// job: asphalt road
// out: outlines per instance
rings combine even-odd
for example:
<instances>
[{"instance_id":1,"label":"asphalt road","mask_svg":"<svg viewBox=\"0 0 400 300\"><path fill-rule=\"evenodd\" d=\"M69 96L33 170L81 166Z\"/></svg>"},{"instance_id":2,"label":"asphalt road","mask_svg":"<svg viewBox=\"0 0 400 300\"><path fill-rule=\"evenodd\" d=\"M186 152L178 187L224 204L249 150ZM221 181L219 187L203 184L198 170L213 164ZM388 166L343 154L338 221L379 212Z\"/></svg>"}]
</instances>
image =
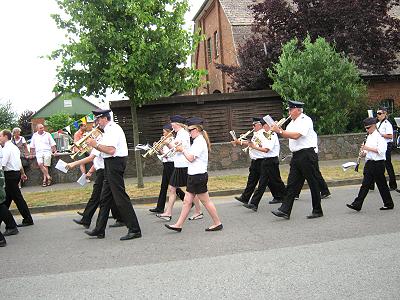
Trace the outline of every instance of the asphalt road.
<instances>
[{"instance_id":1,"label":"asphalt road","mask_svg":"<svg viewBox=\"0 0 400 300\"><path fill-rule=\"evenodd\" d=\"M20 229L19 235L8 237L8 246L0 249L0 299L170 299L174 298L189 299L399 299L400 291L400 217L400 194L392 192L396 208L391 211L380 211L381 202L378 191L369 193L362 212L357 213L345 207L356 195L359 186L331 188L332 198L323 200L324 218L308 220L304 217L312 211L309 191L303 191L300 200L296 202L290 220L276 218L269 211L274 207L263 200L257 213L243 207L231 197L214 198L225 229L219 232L204 232L211 222L207 214L203 220L187 221L181 233L171 232L164 227L165 223L148 212L149 206L136 207L143 234L141 239L122 242L118 238L127 232L124 228L107 229L106 238L102 240L90 238L83 233L83 228L73 223L72 218L79 217L73 212L35 214L35 226ZM175 219L180 210L180 204L175 207Z\"/></svg>"}]
</instances>

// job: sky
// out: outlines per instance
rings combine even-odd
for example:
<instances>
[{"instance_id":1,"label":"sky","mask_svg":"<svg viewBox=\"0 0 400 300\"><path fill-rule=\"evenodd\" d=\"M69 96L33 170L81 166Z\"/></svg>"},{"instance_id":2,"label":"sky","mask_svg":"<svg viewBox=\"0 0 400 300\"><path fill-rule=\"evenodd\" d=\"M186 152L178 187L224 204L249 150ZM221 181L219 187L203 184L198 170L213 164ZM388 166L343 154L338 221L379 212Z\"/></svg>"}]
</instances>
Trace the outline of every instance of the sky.
<instances>
[{"instance_id":1,"label":"sky","mask_svg":"<svg viewBox=\"0 0 400 300\"><path fill-rule=\"evenodd\" d=\"M37 111L55 96L52 90L56 82L56 63L41 57L49 54L65 41L64 32L58 29L50 15L59 11L55 0L6 0L0 2L0 103L11 101L13 109L19 114L28 109L33 111ZM204 0L189 0L191 9L186 16L187 24L192 24L191 20L202 4ZM122 98L115 94L110 96L105 100L117 100ZM108 104L95 103L94 104L103 107Z\"/></svg>"}]
</instances>

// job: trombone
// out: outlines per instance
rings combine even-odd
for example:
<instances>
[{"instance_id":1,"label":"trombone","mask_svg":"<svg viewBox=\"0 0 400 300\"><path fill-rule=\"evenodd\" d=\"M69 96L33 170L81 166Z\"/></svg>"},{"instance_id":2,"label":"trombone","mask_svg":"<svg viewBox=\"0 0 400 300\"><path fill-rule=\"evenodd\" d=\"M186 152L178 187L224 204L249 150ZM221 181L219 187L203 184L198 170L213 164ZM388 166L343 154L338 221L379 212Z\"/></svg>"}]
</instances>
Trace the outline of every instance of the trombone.
<instances>
[{"instance_id":1,"label":"trombone","mask_svg":"<svg viewBox=\"0 0 400 300\"><path fill-rule=\"evenodd\" d=\"M174 130L172 130L165 136L163 136L156 142L151 146L149 150L147 150L143 155L142 153L142 157L146 158L149 156L156 154L160 154L161 151L164 145L170 143L173 137Z\"/></svg>"},{"instance_id":2,"label":"trombone","mask_svg":"<svg viewBox=\"0 0 400 300\"><path fill-rule=\"evenodd\" d=\"M102 135L102 133L99 128L98 130L99 125L95 125L90 132L86 132L82 138L70 145L68 150L72 152L73 154L69 156L73 159L75 159L75 156L79 154L83 154L88 152L92 149L91 148L87 143L88 138L91 138L97 141ZM74 148L79 149L76 151L74 151Z\"/></svg>"}]
</instances>

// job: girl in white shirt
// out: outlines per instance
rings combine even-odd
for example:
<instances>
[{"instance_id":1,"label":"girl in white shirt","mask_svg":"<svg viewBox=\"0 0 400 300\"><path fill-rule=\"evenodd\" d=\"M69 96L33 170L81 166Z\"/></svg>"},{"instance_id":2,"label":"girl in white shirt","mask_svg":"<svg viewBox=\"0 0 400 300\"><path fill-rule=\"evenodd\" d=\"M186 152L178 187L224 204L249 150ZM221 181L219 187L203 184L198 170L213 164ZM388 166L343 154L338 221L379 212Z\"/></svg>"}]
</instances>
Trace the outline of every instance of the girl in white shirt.
<instances>
[{"instance_id":1,"label":"girl in white shirt","mask_svg":"<svg viewBox=\"0 0 400 300\"><path fill-rule=\"evenodd\" d=\"M192 203L196 196L198 197L205 207L213 220L213 225L205 229L207 231L216 231L221 230L223 226L218 216L216 208L210 199L207 186L208 178L207 168L208 162L208 152L210 148L210 143L208 137L207 132L203 130L203 119L194 117L187 120L188 129L191 137L193 138L193 143L189 148L185 148L182 146L177 146L177 151L182 153L189 163L188 170L187 191L185 197L184 202L180 216L177 222L173 225L165 225L168 229L181 232L183 224L188 216Z\"/></svg>"}]
</instances>

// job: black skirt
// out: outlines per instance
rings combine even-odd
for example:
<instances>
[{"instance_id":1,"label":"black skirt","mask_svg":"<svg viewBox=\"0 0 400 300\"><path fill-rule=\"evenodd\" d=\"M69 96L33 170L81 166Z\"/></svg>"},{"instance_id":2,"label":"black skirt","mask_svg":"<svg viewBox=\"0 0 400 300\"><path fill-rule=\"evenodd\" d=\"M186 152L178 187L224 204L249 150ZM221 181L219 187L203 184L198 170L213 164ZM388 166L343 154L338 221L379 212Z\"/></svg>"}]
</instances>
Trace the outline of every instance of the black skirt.
<instances>
[{"instance_id":1,"label":"black skirt","mask_svg":"<svg viewBox=\"0 0 400 300\"><path fill-rule=\"evenodd\" d=\"M187 179L188 177L187 172L188 168L186 167L184 168L174 168L174 170L171 176L169 184L173 187L183 187L187 185Z\"/></svg>"},{"instance_id":2,"label":"black skirt","mask_svg":"<svg viewBox=\"0 0 400 300\"><path fill-rule=\"evenodd\" d=\"M204 174L188 175L187 186L187 192L194 194L202 194L207 192L208 190L207 186L208 180L208 173L202 173Z\"/></svg>"}]
</instances>

